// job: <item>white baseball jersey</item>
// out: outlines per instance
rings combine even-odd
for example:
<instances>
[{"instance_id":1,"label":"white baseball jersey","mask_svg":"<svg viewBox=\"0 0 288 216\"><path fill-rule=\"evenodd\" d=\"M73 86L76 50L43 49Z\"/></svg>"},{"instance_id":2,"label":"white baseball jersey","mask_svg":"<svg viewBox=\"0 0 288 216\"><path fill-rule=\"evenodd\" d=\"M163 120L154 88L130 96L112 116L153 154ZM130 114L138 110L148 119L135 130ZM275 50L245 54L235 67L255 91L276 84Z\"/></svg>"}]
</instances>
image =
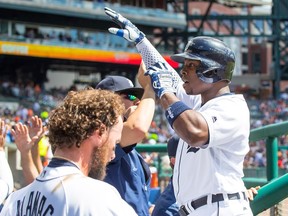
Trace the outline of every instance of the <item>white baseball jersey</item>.
<instances>
[{"instance_id":1,"label":"white baseball jersey","mask_svg":"<svg viewBox=\"0 0 288 216\"><path fill-rule=\"evenodd\" d=\"M193 109L201 113L207 122L209 130L209 142L201 148L195 148L190 146L181 139L179 141L176 157L176 163L174 167L173 182L175 196L179 206L184 205L202 196L221 193L226 194L247 191L242 180L243 174L243 164L245 155L249 152L250 117L249 110L243 95L230 94L217 97L209 101L201 107L201 96L191 96L187 95L182 86L182 81L179 77L178 73L166 62L172 73L174 78L174 82L179 82L177 89L177 97L183 102ZM145 37L141 42L136 45L137 49L141 55L144 62L147 68L159 61L165 61L159 53ZM248 202L242 200L238 200L229 205L225 202L219 203L221 211L220 215L230 215L239 214L252 215ZM198 210L192 215L219 215L219 207L211 208L211 205L206 205L210 207L196 209Z\"/></svg>"},{"instance_id":2,"label":"white baseball jersey","mask_svg":"<svg viewBox=\"0 0 288 216\"><path fill-rule=\"evenodd\" d=\"M102 181L96 180L83 175L79 169L73 166L62 166L54 168L46 167L37 179L35 180L29 185L11 194L6 201L0 215L16 215L20 216L25 215L35 215L76 216L85 216L89 215L98 216L136 216L135 212L120 196L117 190L112 186Z\"/></svg>"},{"instance_id":3,"label":"white baseball jersey","mask_svg":"<svg viewBox=\"0 0 288 216\"><path fill-rule=\"evenodd\" d=\"M4 151L0 151L0 204L4 201L9 194L13 191L14 187L14 182L12 172L11 170Z\"/></svg>"},{"instance_id":4,"label":"white baseball jersey","mask_svg":"<svg viewBox=\"0 0 288 216\"><path fill-rule=\"evenodd\" d=\"M245 155L249 152L250 117L249 110L243 95L229 94L220 96L213 99L201 106L201 100L200 96L187 96L182 87L178 88L177 97L193 109L201 113L207 122L209 130L209 143L201 148L191 147L180 138L176 156L176 163L174 167L173 182L175 195L179 204L182 205L190 201L208 194L229 193L241 192L246 190L242 180L243 174L243 163Z\"/></svg>"}]
</instances>

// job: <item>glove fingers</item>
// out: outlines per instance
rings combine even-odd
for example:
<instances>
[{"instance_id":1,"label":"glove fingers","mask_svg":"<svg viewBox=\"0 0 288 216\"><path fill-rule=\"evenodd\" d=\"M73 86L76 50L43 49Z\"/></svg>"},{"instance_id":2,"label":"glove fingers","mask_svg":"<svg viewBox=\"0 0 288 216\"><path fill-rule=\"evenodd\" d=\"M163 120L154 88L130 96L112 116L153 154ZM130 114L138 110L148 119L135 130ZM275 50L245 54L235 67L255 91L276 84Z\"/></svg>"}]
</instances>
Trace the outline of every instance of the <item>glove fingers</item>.
<instances>
[{"instance_id":1,"label":"glove fingers","mask_svg":"<svg viewBox=\"0 0 288 216\"><path fill-rule=\"evenodd\" d=\"M144 73L145 76L150 75L151 76L154 72L150 69L148 70Z\"/></svg>"},{"instance_id":2,"label":"glove fingers","mask_svg":"<svg viewBox=\"0 0 288 216\"><path fill-rule=\"evenodd\" d=\"M162 62L162 65L161 65L163 69L168 70L168 67L166 63Z\"/></svg>"},{"instance_id":3,"label":"glove fingers","mask_svg":"<svg viewBox=\"0 0 288 216\"><path fill-rule=\"evenodd\" d=\"M124 31L122 29L114 28L109 28L108 30L109 32L118 36L123 37L124 35Z\"/></svg>"},{"instance_id":4,"label":"glove fingers","mask_svg":"<svg viewBox=\"0 0 288 216\"><path fill-rule=\"evenodd\" d=\"M148 68L148 71L158 71L159 68L158 63L159 65L158 61L157 63L153 65Z\"/></svg>"},{"instance_id":5,"label":"glove fingers","mask_svg":"<svg viewBox=\"0 0 288 216\"><path fill-rule=\"evenodd\" d=\"M158 62L157 67L164 70L168 70L168 69L167 65L163 62Z\"/></svg>"},{"instance_id":6,"label":"glove fingers","mask_svg":"<svg viewBox=\"0 0 288 216\"><path fill-rule=\"evenodd\" d=\"M106 12L107 14L110 13L117 13L115 11L108 7L104 7L105 14Z\"/></svg>"},{"instance_id":7,"label":"glove fingers","mask_svg":"<svg viewBox=\"0 0 288 216\"><path fill-rule=\"evenodd\" d=\"M107 7L104 8L106 14L112 19L112 21L119 25L122 29L123 28L125 27L126 19L127 18L125 18L120 14Z\"/></svg>"},{"instance_id":8,"label":"glove fingers","mask_svg":"<svg viewBox=\"0 0 288 216\"><path fill-rule=\"evenodd\" d=\"M111 33L120 37L122 37L131 42L135 41L129 37L131 36L130 35L128 30L126 29L110 28L107 30Z\"/></svg>"},{"instance_id":9,"label":"glove fingers","mask_svg":"<svg viewBox=\"0 0 288 216\"><path fill-rule=\"evenodd\" d=\"M117 13L109 8L107 7L104 8L105 13L113 19L116 19L117 17Z\"/></svg>"},{"instance_id":10,"label":"glove fingers","mask_svg":"<svg viewBox=\"0 0 288 216\"><path fill-rule=\"evenodd\" d=\"M163 62L160 62L160 61L156 63L148 68L148 70L152 70L156 71L160 69L163 70L168 70L168 69L167 65Z\"/></svg>"}]
</instances>

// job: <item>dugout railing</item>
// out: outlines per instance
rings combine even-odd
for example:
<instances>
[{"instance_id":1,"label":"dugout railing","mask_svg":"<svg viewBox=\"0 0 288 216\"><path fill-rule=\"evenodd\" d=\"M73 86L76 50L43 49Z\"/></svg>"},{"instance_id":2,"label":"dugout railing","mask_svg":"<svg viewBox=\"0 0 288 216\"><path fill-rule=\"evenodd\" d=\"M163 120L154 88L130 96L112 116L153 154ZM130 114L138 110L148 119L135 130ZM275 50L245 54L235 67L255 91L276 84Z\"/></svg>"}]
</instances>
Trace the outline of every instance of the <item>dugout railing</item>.
<instances>
[{"instance_id":1,"label":"dugout railing","mask_svg":"<svg viewBox=\"0 0 288 216\"><path fill-rule=\"evenodd\" d=\"M249 141L252 142L263 140L265 141L266 149L266 158L267 162L266 169L266 178L259 178L255 177L243 178L245 184L247 188L254 186L260 185L261 187L259 190L257 195L251 203L251 207L254 215L256 215L276 205L288 197L288 174L286 173L279 177L278 158L278 149L288 149L288 146L279 146L279 137L283 135L288 135L288 121L284 121L286 122L277 123L250 130L250 134ZM167 152L167 147L165 143L153 144L155 145L147 144L138 144L136 148L139 152L154 152L163 153ZM158 168L160 172L162 171L159 163Z\"/></svg>"}]
</instances>

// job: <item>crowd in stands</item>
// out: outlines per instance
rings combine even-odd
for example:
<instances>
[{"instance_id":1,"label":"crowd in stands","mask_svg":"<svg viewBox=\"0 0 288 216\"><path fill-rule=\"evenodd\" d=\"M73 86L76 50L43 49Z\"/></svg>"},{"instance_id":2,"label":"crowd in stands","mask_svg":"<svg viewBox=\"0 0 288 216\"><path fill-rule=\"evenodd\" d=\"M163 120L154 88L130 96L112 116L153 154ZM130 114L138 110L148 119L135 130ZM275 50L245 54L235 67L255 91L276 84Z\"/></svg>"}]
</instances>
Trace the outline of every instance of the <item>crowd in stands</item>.
<instances>
[{"instance_id":1,"label":"crowd in stands","mask_svg":"<svg viewBox=\"0 0 288 216\"><path fill-rule=\"evenodd\" d=\"M6 30L1 31L1 40L24 42L33 44L54 45L68 47L73 47L90 49L113 50L115 51L138 52L132 44L122 40L120 38L105 31L93 30L95 31L76 28L64 28L53 26L41 26L36 24L32 25L28 25L24 23L12 22L11 28L12 30L11 32L5 31ZM172 47L171 50L162 44L157 41L157 46L161 51L166 53L173 52ZM153 39L148 35L146 35L149 39L153 44ZM7 29L10 24L4 21ZM160 14L162 13L156 12L154 11L155 14ZM137 8L137 14L139 11Z\"/></svg>"},{"instance_id":2,"label":"crowd in stands","mask_svg":"<svg viewBox=\"0 0 288 216\"><path fill-rule=\"evenodd\" d=\"M287 92L282 92L279 99L273 99L261 100L253 98L248 97L247 101L250 109L251 115L251 129L259 128L271 124L283 122L288 120L288 96ZM244 164L245 168L258 167L262 167L266 166L266 144L264 139L259 141L250 143L250 151L247 155L246 160ZM288 169L288 151L286 150L279 149L278 154L278 167L282 169ZM284 135L279 138L279 146L288 146L288 135Z\"/></svg>"},{"instance_id":3,"label":"crowd in stands","mask_svg":"<svg viewBox=\"0 0 288 216\"><path fill-rule=\"evenodd\" d=\"M69 90L77 90L76 86L72 86L68 89L57 89L45 90L38 85L32 82L24 83L16 83L1 81L0 90L2 101L6 98L13 98L19 102L19 105L17 109L13 109L3 106L0 107L0 114L1 118L5 119L7 124L14 125L19 122L25 123L34 115L38 115L43 120L44 124L48 117L50 110L65 97ZM251 129L259 128L263 126L288 120L288 98L287 93L282 93L280 99L259 100L254 98L247 98L248 104L251 111ZM151 125L149 132L143 142L151 144L164 143L169 139L174 132L173 131L166 122L164 114L161 110L160 105L156 105L154 120ZM254 142L250 142L251 149L246 158L244 166L245 168L258 167L262 167L266 166L266 152L265 140ZM279 168L288 169L288 150L279 150ZM148 154L142 153L148 163L152 166L158 165L159 161L159 155L154 153ZM288 145L288 135L279 138L280 145L284 146ZM8 143L14 143L13 136L8 131L6 139Z\"/></svg>"},{"instance_id":4,"label":"crowd in stands","mask_svg":"<svg viewBox=\"0 0 288 216\"><path fill-rule=\"evenodd\" d=\"M53 45L73 47L86 48L92 49L119 50L125 50L131 52L136 52L136 50L130 43L119 40L119 38L107 33L101 32L91 32L75 29L69 29L71 30L57 28L47 27L37 27L33 28L26 28L25 32L20 32L16 31L10 36L5 38L6 40L17 41L47 45Z\"/></svg>"},{"instance_id":5,"label":"crowd in stands","mask_svg":"<svg viewBox=\"0 0 288 216\"><path fill-rule=\"evenodd\" d=\"M117 0L119 1L103 0L91 0L93 1L87 0L47 0L43 1L31 0L41 5L45 4L53 6L77 9L84 10L89 10L89 12L98 10L103 10L104 7L108 7L120 12L121 13L126 13L136 15L150 16L154 17L163 18L177 19L181 21L185 19L182 11L177 8L174 8L170 1L165 4L163 4L148 0L148 1L144 0L140 1L125 1ZM138 8L141 7L141 10ZM122 6L125 5L125 7Z\"/></svg>"}]
</instances>

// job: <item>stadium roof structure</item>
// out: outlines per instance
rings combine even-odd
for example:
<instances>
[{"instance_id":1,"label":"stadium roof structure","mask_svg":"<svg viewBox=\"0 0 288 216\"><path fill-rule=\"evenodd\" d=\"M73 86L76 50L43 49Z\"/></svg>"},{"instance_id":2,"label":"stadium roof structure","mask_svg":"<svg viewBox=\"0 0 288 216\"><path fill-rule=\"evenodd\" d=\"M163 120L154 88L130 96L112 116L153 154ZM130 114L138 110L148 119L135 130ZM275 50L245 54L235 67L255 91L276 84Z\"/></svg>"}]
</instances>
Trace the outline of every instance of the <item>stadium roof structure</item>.
<instances>
[{"instance_id":1,"label":"stadium roof structure","mask_svg":"<svg viewBox=\"0 0 288 216\"><path fill-rule=\"evenodd\" d=\"M272 5L272 0L205 0L210 2L212 1L216 2L220 4L232 7L236 7L247 6L247 5L252 6L257 6ZM203 0L198 0L201 1L203 2Z\"/></svg>"},{"instance_id":2,"label":"stadium roof structure","mask_svg":"<svg viewBox=\"0 0 288 216\"><path fill-rule=\"evenodd\" d=\"M217 2L221 3L221 4L234 6L245 5L259 6L266 5L271 5L272 3L272 1L270 0L266 1L268 0L217 0Z\"/></svg>"},{"instance_id":3,"label":"stadium roof structure","mask_svg":"<svg viewBox=\"0 0 288 216\"><path fill-rule=\"evenodd\" d=\"M86 27L94 29L96 27L102 29L106 29L111 26L111 21L104 12L104 6L95 8L91 5L78 7L68 3L58 4L53 4L53 1L34 1L12 0L0 0L0 19L19 20L29 22L34 22L36 21L40 23L53 24L65 26ZM139 26L154 27L160 26L165 28L172 27L178 29L185 29L186 23L184 13L173 14L173 13L166 14L164 10L157 11L157 13L154 11L151 16L150 11L140 11L135 7L131 7L128 9L111 4L109 7L125 16Z\"/></svg>"}]
</instances>

